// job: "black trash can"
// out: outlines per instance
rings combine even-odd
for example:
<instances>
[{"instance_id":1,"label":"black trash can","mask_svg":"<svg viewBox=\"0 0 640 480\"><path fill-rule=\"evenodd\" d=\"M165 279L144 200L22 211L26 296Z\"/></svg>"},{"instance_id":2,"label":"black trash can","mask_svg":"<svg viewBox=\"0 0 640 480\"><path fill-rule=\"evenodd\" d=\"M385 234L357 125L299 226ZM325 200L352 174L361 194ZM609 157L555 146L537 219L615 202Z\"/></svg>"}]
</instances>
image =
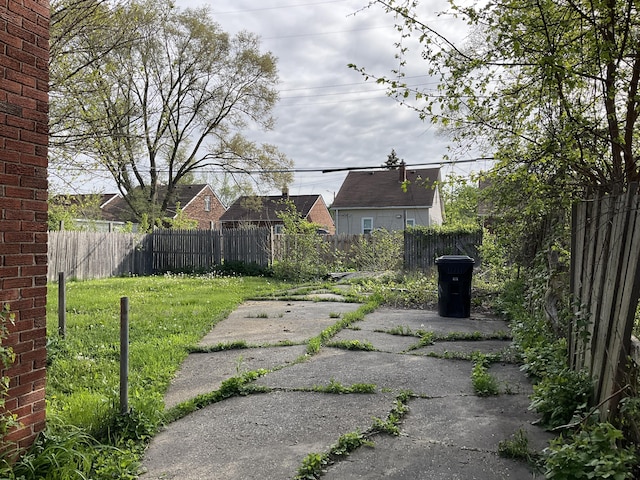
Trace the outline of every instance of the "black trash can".
<instances>
[{"instance_id":1,"label":"black trash can","mask_svg":"<svg viewBox=\"0 0 640 480\"><path fill-rule=\"evenodd\" d=\"M462 255L445 255L437 258L435 262L438 267L438 312L440 316L449 317L466 318L470 316L471 298L471 287L474 259L468 256Z\"/></svg>"}]
</instances>

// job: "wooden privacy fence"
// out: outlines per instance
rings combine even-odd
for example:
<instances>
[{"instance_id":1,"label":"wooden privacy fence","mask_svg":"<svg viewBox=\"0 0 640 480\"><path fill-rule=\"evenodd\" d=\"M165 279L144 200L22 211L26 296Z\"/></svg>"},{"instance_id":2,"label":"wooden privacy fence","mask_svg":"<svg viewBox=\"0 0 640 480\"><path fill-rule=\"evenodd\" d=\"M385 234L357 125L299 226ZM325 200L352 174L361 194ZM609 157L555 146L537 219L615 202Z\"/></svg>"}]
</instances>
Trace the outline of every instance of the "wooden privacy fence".
<instances>
[{"instance_id":1,"label":"wooden privacy fence","mask_svg":"<svg viewBox=\"0 0 640 480\"><path fill-rule=\"evenodd\" d=\"M285 259L293 247L297 255L304 255L305 251L296 247L296 242L284 235L274 235L270 228L199 230L156 230L150 234L103 233L70 231L49 232L49 258L48 281L55 281L59 272L65 272L67 278L88 279L132 274L145 275L170 271L208 271L221 263L239 262L266 267L272 265L273 261ZM406 269L425 269L433 265L435 256L454 253L467 254L477 259L477 247L482 241L482 234L428 234L418 231L413 231L399 234L376 240L375 235L325 235L318 238L325 242L328 248L322 249L322 260L329 264L333 262L333 256L339 256L345 265L352 261L357 268L376 268L377 263L391 264L384 255L392 254L397 261L397 268L402 268L402 258Z\"/></svg>"},{"instance_id":2,"label":"wooden privacy fence","mask_svg":"<svg viewBox=\"0 0 640 480\"><path fill-rule=\"evenodd\" d=\"M153 272L151 260L151 237L147 235L120 233L69 231L53 231L48 233L48 280L53 281L57 278L58 272L65 272L68 278L87 279L92 278L104 278L128 274L147 275Z\"/></svg>"},{"instance_id":3,"label":"wooden privacy fence","mask_svg":"<svg viewBox=\"0 0 640 480\"><path fill-rule=\"evenodd\" d=\"M610 419L615 412L627 381L627 358L631 353L632 328L639 294L640 254L640 202L637 189L634 185L627 193L617 196L599 195L574 207L572 245L571 288L575 309L575 314L569 330L569 350L571 367L577 370L584 368L589 372L595 383L593 404L599 406L602 420Z\"/></svg>"},{"instance_id":4,"label":"wooden privacy fence","mask_svg":"<svg viewBox=\"0 0 640 480\"><path fill-rule=\"evenodd\" d=\"M467 255L479 262L479 252L478 248L482 243L482 231L467 233L437 233L432 231L414 230L407 230L404 236L404 265L407 270L425 270L435 265L435 260L438 256L445 255Z\"/></svg>"},{"instance_id":5,"label":"wooden privacy fence","mask_svg":"<svg viewBox=\"0 0 640 480\"><path fill-rule=\"evenodd\" d=\"M137 275L147 275L168 271L183 271L192 270L206 271L223 262L238 262L254 263L266 268L271 262L270 228L257 228L238 230L225 229L221 231L207 230L157 230L150 234L104 233L72 231L49 232L48 259L48 281L55 281L59 272L65 272L67 278L90 279L132 274Z\"/></svg>"}]
</instances>

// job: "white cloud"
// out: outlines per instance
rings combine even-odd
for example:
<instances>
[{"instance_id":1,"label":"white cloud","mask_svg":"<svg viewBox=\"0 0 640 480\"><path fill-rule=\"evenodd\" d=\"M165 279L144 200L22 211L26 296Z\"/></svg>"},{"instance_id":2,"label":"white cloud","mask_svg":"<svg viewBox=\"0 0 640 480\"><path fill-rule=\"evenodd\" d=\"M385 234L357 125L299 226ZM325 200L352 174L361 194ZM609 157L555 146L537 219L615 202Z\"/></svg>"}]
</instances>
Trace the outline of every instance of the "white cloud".
<instances>
[{"instance_id":1,"label":"white cloud","mask_svg":"<svg viewBox=\"0 0 640 480\"><path fill-rule=\"evenodd\" d=\"M205 6L209 8L213 19L226 31L232 34L244 29L257 34L261 37L263 51L271 51L278 59L281 99L274 111L276 127L270 132L249 132L250 138L275 145L295 162L296 169L380 166L392 149L409 164L437 162L447 153L447 140L427 121L421 121L416 113L387 97L384 87L371 80L367 81L357 72L347 67L350 62L379 75L389 75L398 65L394 43L400 39L394 27L394 17L375 5L367 9L368 0L188 0L175 0L180 9ZM332 174L312 173L297 173L290 189L291 194L323 194L328 205L339 188L346 172ZM429 82L426 72L428 67L419 57L420 50L413 39L405 40L413 58L405 69L410 81L423 84ZM428 0L421 5L425 17L437 28L453 34L449 21L437 17L437 12L446 8L446 0Z\"/></svg>"}]
</instances>

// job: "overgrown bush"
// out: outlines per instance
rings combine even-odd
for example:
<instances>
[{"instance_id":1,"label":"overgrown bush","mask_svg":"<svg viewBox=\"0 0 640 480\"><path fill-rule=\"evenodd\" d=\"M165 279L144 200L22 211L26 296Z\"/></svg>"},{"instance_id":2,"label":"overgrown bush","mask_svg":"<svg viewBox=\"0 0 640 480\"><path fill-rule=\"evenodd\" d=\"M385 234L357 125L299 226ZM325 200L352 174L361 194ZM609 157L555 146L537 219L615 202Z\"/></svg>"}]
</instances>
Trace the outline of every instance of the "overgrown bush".
<instances>
[{"instance_id":1,"label":"overgrown bush","mask_svg":"<svg viewBox=\"0 0 640 480\"><path fill-rule=\"evenodd\" d=\"M531 408L542 414L541 423L550 428L554 428L568 424L576 415L582 415L586 413L589 399L593 388L590 376L584 371L575 371L569 368L563 368L544 377L537 383L533 387L534 392L531 397Z\"/></svg>"},{"instance_id":2,"label":"overgrown bush","mask_svg":"<svg viewBox=\"0 0 640 480\"><path fill-rule=\"evenodd\" d=\"M401 271L403 267L404 235L402 231L389 232L385 230L376 230L367 236L362 236L358 242L352 245L346 256L348 259L346 267L358 270L371 271Z\"/></svg>"},{"instance_id":3,"label":"overgrown bush","mask_svg":"<svg viewBox=\"0 0 640 480\"><path fill-rule=\"evenodd\" d=\"M286 209L277 213L278 217L283 221L284 229L284 241L282 258L274 262L272 267L273 275L276 279L299 282L321 278L329 272L331 263L326 260L329 256L329 246L317 232L319 226L302 218L291 201Z\"/></svg>"},{"instance_id":4,"label":"overgrown bush","mask_svg":"<svg viewBox=\"0 0 640 480\"><path fill-rule=\"evenodd\" d=\"M367 292L379 297L384 304L398 308L433 308L437 303L438 292L437 287L437 276L432 272L425 274L418 272L409 274L393 273L389 272L375 277L364 277L360 279L353 286L353 290L356 294L360 292Z\"/></svg>"},{"instance_id":5,"label":"overgrown bush","mask_svg":"<svg viewBox=\"0 0 640 480\"><path fill-rule=\"evenodd\" d=\"M566 438L561 436L551 442L550 447L546 450L545 475L546 479L563 480L570 480L583 478L624 480L634 478L633 467L638 459L637 452L634 447L622 447L623 433L608 423L598 423L590 425Z\"/></svg>"}]
</instances>

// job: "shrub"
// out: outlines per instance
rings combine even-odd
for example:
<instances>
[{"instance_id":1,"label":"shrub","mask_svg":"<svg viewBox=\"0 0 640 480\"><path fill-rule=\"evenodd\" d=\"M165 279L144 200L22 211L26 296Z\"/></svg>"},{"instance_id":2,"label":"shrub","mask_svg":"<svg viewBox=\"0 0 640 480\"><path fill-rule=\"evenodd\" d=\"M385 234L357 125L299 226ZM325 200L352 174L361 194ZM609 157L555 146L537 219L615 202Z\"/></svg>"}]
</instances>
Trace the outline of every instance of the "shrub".
<instances>
[{"instance_id":1,"label":"shrub","mask_svg":"<svg viewBox=\"0 0 640 480\"><path fill-rule=\"evenodd\" d=\"M599 479L608 478L616 480L621 480L634 478L632 469L637 459L637 453L633 447L625 448L620 446L623 436L622 432L608 423L599 423L588 426L566 439L561 436L553 440L546 451L545 474L546 479L563 480L570 480L582 478L595 478Z\"/></svg>"}]
</instances>

